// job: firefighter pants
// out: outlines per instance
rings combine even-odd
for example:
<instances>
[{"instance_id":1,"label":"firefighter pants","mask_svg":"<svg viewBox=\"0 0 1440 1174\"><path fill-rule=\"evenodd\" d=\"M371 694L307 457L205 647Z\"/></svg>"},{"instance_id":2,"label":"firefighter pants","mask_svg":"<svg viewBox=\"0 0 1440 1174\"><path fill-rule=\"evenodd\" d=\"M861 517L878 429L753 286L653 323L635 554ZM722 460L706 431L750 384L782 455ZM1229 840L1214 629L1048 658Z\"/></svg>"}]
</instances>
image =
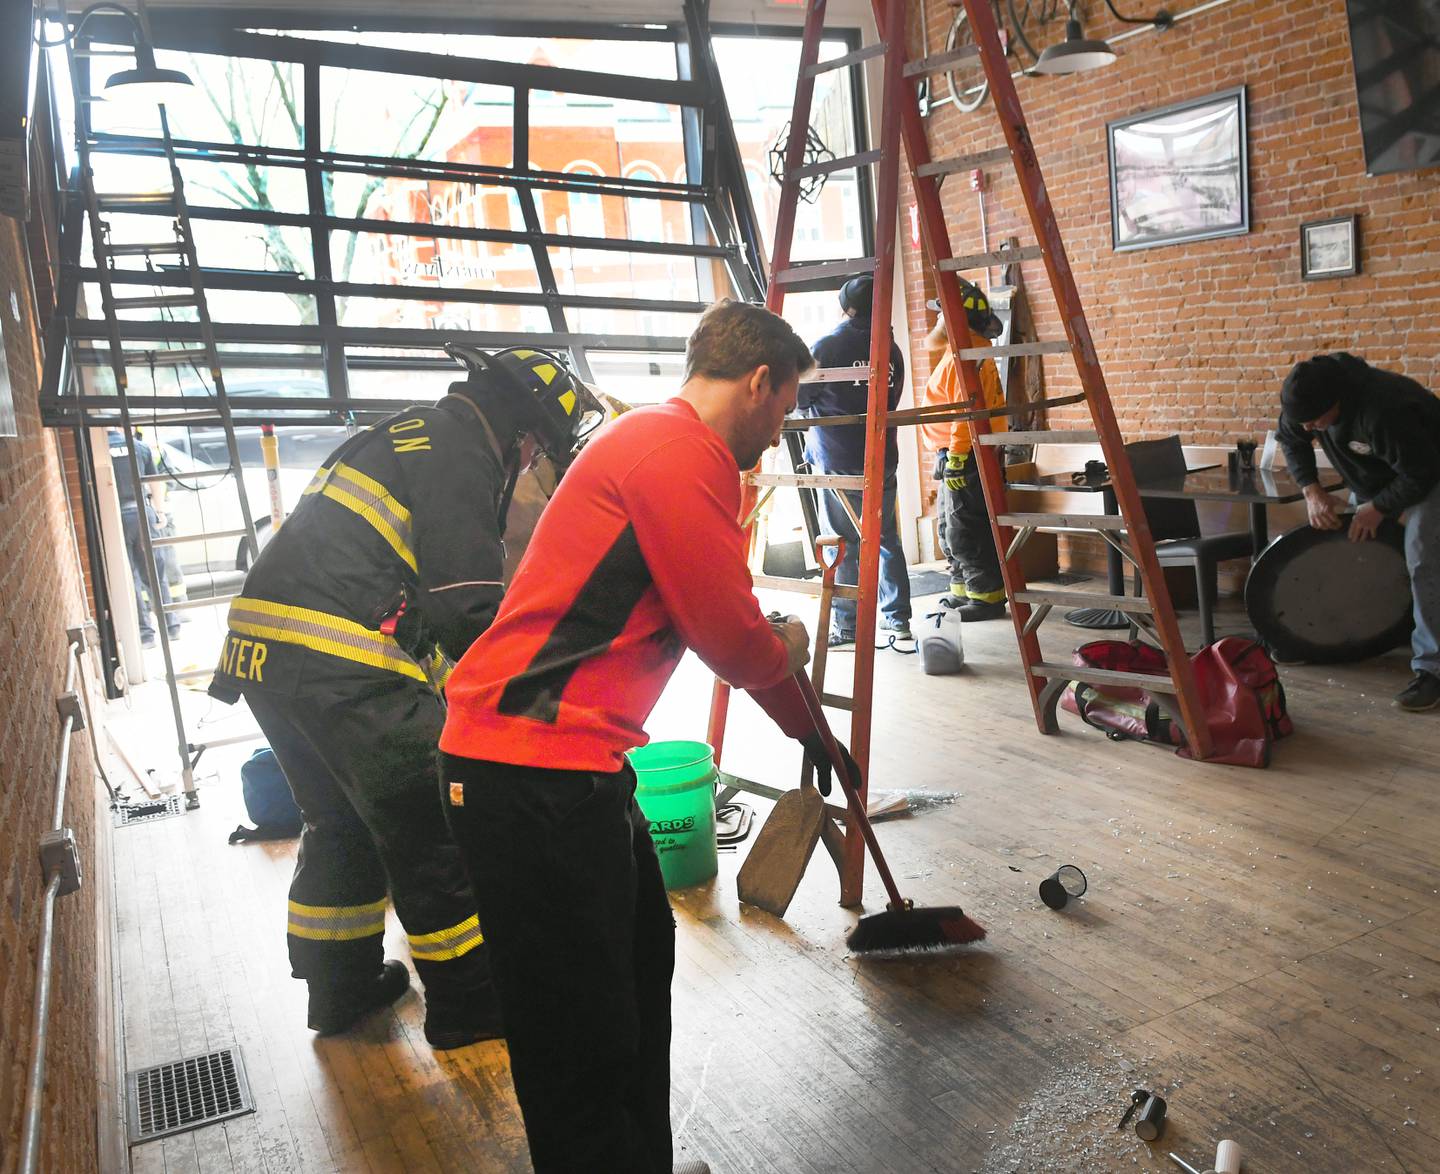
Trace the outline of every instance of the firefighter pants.
<instances>
[{"instance_id":1,"label":"firefighter pants","mask_svg":"<svg viewBox=\"0 0 1440 1174\"><path fill-rule=\"evenodd\" d=\"M670 986L674 967L675 926L647 823L636 804L634 772L595 773L512 766L441 754L441 770L450 825L461 847L478 899L504 1015L512 1075L536 1174L671 1174L672 1140L669 1113Z\"/></svg>"},{"instance_id":2,"label":"firefighter pants","mask_svg":"<svg viewBox=\"0 0 1440 1174\"><path fill-rule=\"evenodd\" d=\"M942 550L949 562L952 595L961 599L985 603L1004 602L1005 596L999 560L975 460L966 461L965 483L960 489L952 489L941 482L941 508L939 512L939 538Z\"/></svg>"},{"instance_id":3,"label":"firefighter pants","mask_svg":"<svg viewBox=\"0 0 1440 1174\"><path fill-rule=\"evenodd\" d=\"M305 821L289 895L288 944L293 976L313 982L343 985L347 978L374 976L382 966L387 890L409 939L411 954L431 1006L490 996L488 958L460 852L449 834L437 793L436 752L445 712L433 692L420 682L388 673L338 667L318 679L309 664L303 690L294 695L250 690L245 697L283 770Z\"/></svg>"}]
</instances>

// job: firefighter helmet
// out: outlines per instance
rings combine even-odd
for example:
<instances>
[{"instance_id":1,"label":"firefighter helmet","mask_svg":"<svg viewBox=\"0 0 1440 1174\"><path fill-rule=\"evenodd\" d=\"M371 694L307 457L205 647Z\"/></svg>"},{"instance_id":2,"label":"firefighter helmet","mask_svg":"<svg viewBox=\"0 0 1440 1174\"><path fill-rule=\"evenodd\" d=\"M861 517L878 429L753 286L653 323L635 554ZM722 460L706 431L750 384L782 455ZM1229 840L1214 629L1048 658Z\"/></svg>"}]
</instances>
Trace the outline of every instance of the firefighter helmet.
<instances>
[{"instance_id":1,"label":"firefighter helmet","mask_svg":"<svg viewBox=\"0 0 1440 1174\"><path fill-rule=\"evenodd\" d=\"M490 353L468 345L447 342L445 351L467 367L474 390L500 391L512 413L517 435L531 434L554 463L563 467L569 462L579 441L603 420L603 406L585 384L575 377L563 360L551 352L529 347L513 347Z\"/></svg>"}]
</instances>

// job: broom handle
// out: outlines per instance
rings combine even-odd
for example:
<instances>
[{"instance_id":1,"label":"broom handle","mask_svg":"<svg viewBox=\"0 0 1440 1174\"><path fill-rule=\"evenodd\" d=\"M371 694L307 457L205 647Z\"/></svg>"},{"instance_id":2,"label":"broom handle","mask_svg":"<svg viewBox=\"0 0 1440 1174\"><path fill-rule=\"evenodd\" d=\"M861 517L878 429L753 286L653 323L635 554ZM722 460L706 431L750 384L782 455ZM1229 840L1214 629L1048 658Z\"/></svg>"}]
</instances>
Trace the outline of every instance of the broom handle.
<instances>
[{"instance_id":1,"label":"broom handle","mask_svg":"<svg viewBox=\"0 0 1440 1174\"><path fill-rule=\"evenodd\" d=\"M872 826L858 793L858 781L850 780L846 762L838 747L812 683L802 668L793 675L815 729L833 766L833 770L845 794L848 808L866 843L890 899L889 907L896 910L909 907L901 896L875 836Z\"/></svg>"}]
</instances>

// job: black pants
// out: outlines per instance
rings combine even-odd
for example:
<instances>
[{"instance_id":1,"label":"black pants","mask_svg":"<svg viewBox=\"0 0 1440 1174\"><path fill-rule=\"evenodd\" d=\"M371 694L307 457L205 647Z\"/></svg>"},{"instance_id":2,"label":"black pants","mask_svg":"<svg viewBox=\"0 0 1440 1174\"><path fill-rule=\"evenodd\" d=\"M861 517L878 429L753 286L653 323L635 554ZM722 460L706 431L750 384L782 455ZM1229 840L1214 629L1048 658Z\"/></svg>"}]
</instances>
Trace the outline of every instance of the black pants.
<instances>
[{"instance_id":1,"label":"black pants","mask_svg":"<svg viewBox=\"0 0 1440 1174\"><path fill-rule=\"evenodd\" d=\"M513 1078L536 1174L671 1174L672 1142L669 1112L670 985L674 967L674 923L647 824L634 800L635 778L630 769L611 774L526 768L441 755L441 770L450 824L470 872L486 932L506 1025Z\"/></svg>"},{"instance_id":2,"label":"black pants","mask_svg":"<svg viewBox=\"0 0 1440 1174\"><path fill-rule=\"evenodd\" d=\"M450 836L436 789L436 749L445 713L428 686L395 674L338 665L327 672L312 657L296 694L247 691L246 699L279 762L305 820L290 896L287 939L293 975L307 981L343 985L346 978L374 976L381 968L387 889L409 937L412 956L431 1005L494 997L475 902L458 848Z\"/></svg>"},{"instance_id":3,"label":"black pants","mask_svg":"<svg viewBox=\"0 0 1440 1174\"><path fill-rule=\"evenodd\" d=\"M1002 602L1005 598L1004 585L988 512L974 457L966 463L966 484L957 491L941 484L941 508L939 512L939 536L942 550L949 560L952 595L985 603Z\"/></svg>"}]
</instances>

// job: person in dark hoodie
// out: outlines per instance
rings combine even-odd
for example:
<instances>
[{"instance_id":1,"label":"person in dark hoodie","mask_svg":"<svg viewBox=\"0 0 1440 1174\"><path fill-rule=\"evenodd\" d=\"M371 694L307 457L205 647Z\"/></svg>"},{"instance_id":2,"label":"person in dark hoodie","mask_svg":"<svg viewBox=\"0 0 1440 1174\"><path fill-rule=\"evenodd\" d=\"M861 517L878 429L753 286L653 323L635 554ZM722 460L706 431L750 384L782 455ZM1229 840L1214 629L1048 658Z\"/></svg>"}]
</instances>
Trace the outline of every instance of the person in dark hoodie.
<instances>
[{"instance_id":1,"label":"person in dark hoodie","mask_svg":"<svg viewBox=\"0 0 1440 1174\"><path fill-rule=\"evenodd\" d=\"M1319 486L1313 447L1315 437L1351 492L1357 507L1348 525L1351 541L1371 540L1386 517L1401 523L1413 593L1415 628L1412 638L1413 681L1395 697L1394 705L1409 712L1421 712L1440 706L1440 401L1418 382L1397 373L1382 370L1344 352L1314 357L1296 364L1283 384L1278 438L1291 473L1304 491L1310 526L1331 531L1341 527L1340 504Z\"/></svg>"},{"instance_id":2,"label":"person in dark hoodie","mask_svg":"<svg viewBox=\"0 0 1440 1174\"><path fill-rule=\"evenodd\" d=\"M913 639L909 624L912 615L908 571L899 535L896 505L898 453L896 428L886 431L879 585L880 626L902 640ZM810 349L820 369L870 365L873 277L861 275L846 282L839 294L844 317L839 325ZM806 455L814 471L831 475L859 475L864 473L866 425L862 423L808 429ZM853 586L858 583L859 539L845 501L858 519L862 500L861 491L824 490L821 499L829 529L845 540L845 554L837 570L836 583ZM800 415L815 417L866 413L868 401L868 382L802 382L798 400ZM854 643L857 600L834 598L829 645L836 646ZM888 408L895 410L904 384L904 358L891 333Z\"/></svg>"}]
</instances>

